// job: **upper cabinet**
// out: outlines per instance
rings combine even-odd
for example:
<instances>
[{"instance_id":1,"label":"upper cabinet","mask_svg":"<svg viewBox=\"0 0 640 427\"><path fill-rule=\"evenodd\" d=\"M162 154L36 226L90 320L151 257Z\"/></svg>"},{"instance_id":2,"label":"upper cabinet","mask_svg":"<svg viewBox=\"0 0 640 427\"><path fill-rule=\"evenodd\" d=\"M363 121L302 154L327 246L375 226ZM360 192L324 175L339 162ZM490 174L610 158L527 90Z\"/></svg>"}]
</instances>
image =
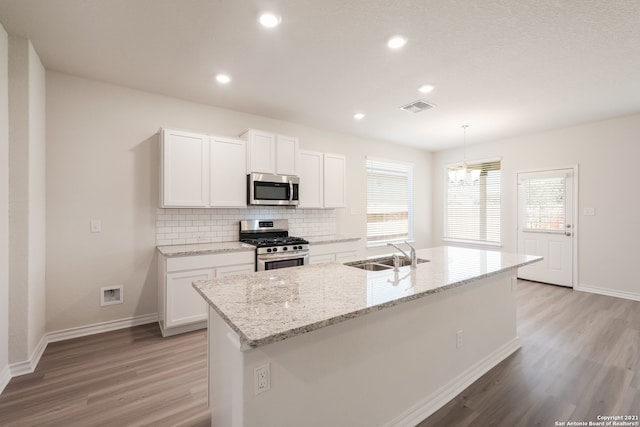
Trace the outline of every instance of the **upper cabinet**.
<instances>
[{"instance_id":1,"label":"upper cabinet","mask_svg":"<svg viewBox=\"0 0 640 427\"><path fill-rule=\"evenodd\" d=\"M346 206L346 186L345 182L346 176L346 158L340 155L310 151L301 150L299 155L300 199L299 208L340 208Z\"/></svg>"},{"instance_id":2,"label":"upper cabinet","mask_svg":"<svg viewBox=\"0 0 640 427\"><path fill-rule=\"evenodd\" d=\"M324 208L341 208L346 206L346 156L324 153L324 170L323 174L324 180Z\"/></svg>"},{"instance_id":3,"label":"upper cabinet","mask_svg":"<svg viewBox=\"0 0 640 427\"><path fill-rule=\"evenodd\" d=\"M299 176L300 180L299 187L299 203L298 208L324 208L324 197L323 193L324 189L323 172L324 174L323 163L323 153L319 152L300 150L299 155Z\"/></svg>"},{"instance_id":4,"label":"upper cabinet","mask_svg":"<svg viewBox=\"0 0 640 427\"><path fill-rule=\"evenodd\" d=\"M276 135L276 174L287 175L297 175L299 171L298 164L298 151L299 144L297 138L281 135Z\"/></svg>"},{"instance_id":5,"label":"upper cabinet","mask_svg":"<svg viewBox=\"0 0 640 427\"><path fill-rule=\"evenodd\" d=\"M298 139L291 137L253 129L250 129L239 136L248 142L246 169L247 173L255 172L260 173L287 175L298 175Z\"/></svg>"},{"instance_id":6,"label":"upper cabinet","mask_svg":"<svg viewBox=\"0 0 640 427\"><path fill-rule=\"evenodd\" d=\"M209 164L209 137L206 135L163 129L161 133L161 189L160 193L161 207L204 207L208 206Z\"/></svg>"},{"instance_id":7,"label":"upper cabinet","mask_svg":"<svg viewBox=\"0 0 640 427\"><path fill-rule=\"evenodd\" d=\"M163 208L186 207L246 207L246 176L245 172L246 142L238 139L218 137L173 130L163 129L161 133L161 167L160 204Z\"/></svg>"},{"instance_id":8,"label":"upper cabinet","mask_svg":"<svg viewBox=\"0 0 640 427\"><path fill-rule=\"evenodd\" d=\"M246 207L247 203L246 190L247 192L247 179L245 171L246 153L246 141L235 139L211 136L210 141L210 165L211 169L210 190L210 207Z\"/></svg>"}]
</instances>

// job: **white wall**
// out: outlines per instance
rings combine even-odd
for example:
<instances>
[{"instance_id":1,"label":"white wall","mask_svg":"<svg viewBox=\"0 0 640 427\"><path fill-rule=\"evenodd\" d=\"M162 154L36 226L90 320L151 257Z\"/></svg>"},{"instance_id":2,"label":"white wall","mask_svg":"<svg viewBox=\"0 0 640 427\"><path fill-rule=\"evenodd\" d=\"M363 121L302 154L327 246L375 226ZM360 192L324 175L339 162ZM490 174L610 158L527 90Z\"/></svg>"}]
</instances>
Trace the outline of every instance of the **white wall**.
<instances>
[{"instance_id":1,"label":"white wall","mask_svg":"<svg viewBox=\"0 0 640 427\"><path fill-rule=\"evenodd\" d=\"M10 36L9 41L9 156L10 160L9 203L9 270L10 278L9 301L9 361L13 363L31 360L38 349L45 332L45 233L46 215L45 194L46 190L45 173L45 71L31 43L26 39Z\"/></svg>"},{"instance_id":2,"label":"white wall","mask_svg":"<svg viewBox=\"0 0 640 427\"><path fill-rule=\"evenodd\" d=\"M156 312L156 277L154 262L156 208L158 204L158 139L155 134L161 126L206 133L235 136L250 127L296 136L300 139L301 148L347 155L347 187L348 207L336 210L337 233L365 236L365 154L415 163L416 222L415 227L417 244L422 247L430 246L431 204L431 153L380 141L368 140L271 119L193 103L48 71L47 76L47 330L53 331ZM99 308L99 287L124 284L124 304ZM88 225L91 219L102 219L102 234L90 234Z\"/></svg>"},{"instance_id":3,"label":"white wall","mask_svg":"<svg viewBox=\"0 0 640 427\"><path fill-rule=\"evenodd\" d=\"M9 202L9 144L8 101L8 35L0 24L0 393L4 389L9 379L9 325L8 299L9 295L9 254L8 250L9 228L8 206Z\"/></svg>"},{"instance_id":4,"label":"white wall","mask_svg":"<svg viewBox=\"0 0 640 427\"><path fill-rule=\"evenodd\" d=\"M638 180L638 160L640 156L640 114L540 133L492 143L467 146L467 160L501 157L503 171L502 236L503 249L510 252L516 252L515 173L519 171L579 165L578 218L578 285L592 287L597 291L640 300L640 283L637 278L638 247L640 235L640 222L637 217L640 210L640 193L636 188ZM462 150L449 150L436 153L434 157L434 244L442 243L443 225L444 175L444 165L461 161ZM596 208L596 216L582 216L584 207Z\"/></svg>"}]
</instances>

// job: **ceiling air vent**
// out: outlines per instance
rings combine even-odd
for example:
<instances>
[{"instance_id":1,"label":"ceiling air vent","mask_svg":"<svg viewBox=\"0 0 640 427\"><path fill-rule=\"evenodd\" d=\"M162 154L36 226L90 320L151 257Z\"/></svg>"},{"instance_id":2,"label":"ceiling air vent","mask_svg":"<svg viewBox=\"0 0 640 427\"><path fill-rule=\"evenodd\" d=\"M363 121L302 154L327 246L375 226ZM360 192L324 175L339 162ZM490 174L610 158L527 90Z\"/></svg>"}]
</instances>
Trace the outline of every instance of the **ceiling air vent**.
<instances>
[{"instance_id":1,"label":"ceiling air vent","mask_svg":"<svg viewBox=\"0 0 640 427\"><path fill-rule=\"evenodd\" d=\"M399 108L402 110L413 113L416 113L430 109L434 107L434 105L427 102L423 100L418 100L416 101L401 107Z\"/></svg>"}]
</instances>

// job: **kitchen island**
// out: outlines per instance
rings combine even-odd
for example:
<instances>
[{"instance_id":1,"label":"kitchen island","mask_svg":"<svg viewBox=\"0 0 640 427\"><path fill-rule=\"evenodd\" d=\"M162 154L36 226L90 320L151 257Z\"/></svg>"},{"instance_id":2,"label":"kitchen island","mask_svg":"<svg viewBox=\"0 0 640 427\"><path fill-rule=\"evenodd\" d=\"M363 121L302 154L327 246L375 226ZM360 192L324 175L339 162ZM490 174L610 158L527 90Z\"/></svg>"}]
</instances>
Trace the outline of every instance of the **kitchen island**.
<instances>
[{"instance_id":1,"label":"kitchen island","mask_svg":"<svg viewBox=\"0 0 640 427\"><path fill-rule=\"evenodd\" d=\"M403 267L398 270L367 271L336 263L330 263L247 274L193 283L209 305L209 401L213 426L369 426L414 425L435 411L485 372L519 348L516 332L515 276L516 268L538 261L542 258L489 251L451 247L418 250L418 257L429 261L414 268ZM267 379L256 379L256 367L268 369ZM257 394L256 384L266 381L271 389Z\"/></svg>"}]
</instances>

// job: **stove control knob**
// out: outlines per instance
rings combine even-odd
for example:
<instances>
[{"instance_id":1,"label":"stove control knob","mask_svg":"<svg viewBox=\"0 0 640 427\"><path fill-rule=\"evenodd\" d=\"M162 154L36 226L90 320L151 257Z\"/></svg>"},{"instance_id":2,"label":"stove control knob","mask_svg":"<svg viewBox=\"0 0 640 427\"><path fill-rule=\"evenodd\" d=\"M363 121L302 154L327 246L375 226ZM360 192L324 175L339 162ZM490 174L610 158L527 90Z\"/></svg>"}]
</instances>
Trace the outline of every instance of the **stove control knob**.
<instances>
[{"instance_id":1,"label":"stove control knob","mask_svg":"<svg viewBox=\"0 0 640 427\"><path fill-rule=\"evenodd\" d=\"M288 250L288 247L284 246L286 247L283 247L283 250L286 251Z\"/></svg>"},{"instance_id":2,"label":"stove control knob","mask_svg":"<svg viewBox=\"0 0 640 427\"><path fill-rule=\"evenodd\" d=\"M273 251L272 250L268 248L266 251L269 252Z\"/></svg>"},{"instance_id":3,"label":"stove control knob","mask_svg":"<svg viewBox=\"0 0 640 427\"><path fill-rule=\"evenodd\" d=\"M278 248L274 247L272 250L273 252L277 252Z\"/></svg>"},{"instance_id":4,"label":"stove control knob","mask_svg":"<svg viewBox=\"0 0 640 427\"><path fill-rule=\"evenodd\" d=\"M293 249L296 250L300 249L302 248L298 246L294 246Z\"/></svg>"}]
</instances>

